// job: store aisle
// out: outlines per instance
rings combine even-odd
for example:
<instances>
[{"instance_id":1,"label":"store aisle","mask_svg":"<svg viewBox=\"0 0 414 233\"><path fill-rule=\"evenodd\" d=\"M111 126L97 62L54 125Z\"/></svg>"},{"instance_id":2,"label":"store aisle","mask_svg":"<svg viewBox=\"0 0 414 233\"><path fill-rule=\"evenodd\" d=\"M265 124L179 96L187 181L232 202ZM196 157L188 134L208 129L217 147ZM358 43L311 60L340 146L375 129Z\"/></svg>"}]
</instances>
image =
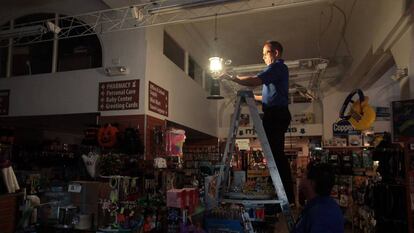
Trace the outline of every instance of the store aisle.
<instances>
[{"instance_id":1,"label":"store aisle","mask_svg":"<svg viewBox=\"0 0 414 233\"><path fill-rule=\"evenodd\" d=\"M289 232L287 228L286 222L283 215L280 215L279 217L279 221L275 224L275 228L274 233L289 233ZM352 226L348 224L345 226L345 230L344 233L352 233ZM300 211L296 208L294 209L292 209L293 215L294 213L295 219L296 219Z\"/></svg>"}]
</instances>

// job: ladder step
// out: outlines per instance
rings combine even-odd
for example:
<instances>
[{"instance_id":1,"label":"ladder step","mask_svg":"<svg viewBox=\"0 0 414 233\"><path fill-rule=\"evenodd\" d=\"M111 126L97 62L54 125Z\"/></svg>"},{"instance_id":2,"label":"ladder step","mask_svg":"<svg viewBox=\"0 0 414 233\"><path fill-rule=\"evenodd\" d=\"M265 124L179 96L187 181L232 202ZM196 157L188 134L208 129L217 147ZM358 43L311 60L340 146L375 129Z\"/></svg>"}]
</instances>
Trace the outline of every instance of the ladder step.
<instances>
[{"instance_id":1,"label":"ladder step","mask_svg":"<svg viewBox=\"0 0 414 233\"><path fill-rule=\"evenodd\" d=\"M228 199L222 199L221 202L229 203L240 204L246 205L257 204L280 204L284 202L281 200L248 200Z\"/></svg>"},{"instance_id":2,"label":"ladder step","mask_svg":"<svg viewBox=\"0 0 414 233\"><path fill-rule=\"evenodd\" d=\"M262 121L258 112L253 92L250 90L238 91L236 101L234 114L232 118L224 153L220 165L220 172L217 181L217 187L215 197L219 202L239 204L247 206L251 205L272 204L279 204L286 219L289 231L291 230L294 224L294 220L291 211L281 179L268 142L262 125ZM265 157L268 161L268 169L277 195L283 199L278 200L275 196L262 196L262 199L250 199L249 195L240 194L240 195L231 194L223 192L227 189L230 169L230 161L235 149L235 141L238 135L239 121L242 103L246 103L248 105L251 117L259 139L261 141ZM244 212L243 216L245 232L253 233L254 231L248 214Z\"/></svg>"}]
</instances>

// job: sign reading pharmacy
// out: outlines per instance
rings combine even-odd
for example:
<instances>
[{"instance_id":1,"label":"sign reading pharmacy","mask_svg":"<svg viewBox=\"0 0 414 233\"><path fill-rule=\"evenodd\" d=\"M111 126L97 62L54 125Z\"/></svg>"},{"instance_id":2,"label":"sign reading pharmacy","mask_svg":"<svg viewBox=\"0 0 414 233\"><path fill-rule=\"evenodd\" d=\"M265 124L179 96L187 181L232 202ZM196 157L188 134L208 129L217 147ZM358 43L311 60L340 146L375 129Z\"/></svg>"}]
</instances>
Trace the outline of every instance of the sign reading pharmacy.
<instances>
[{"instance_id":1,"label":"sign reading pharmacy","mask_svg":"<svg viewBox=\"0 0 414 233\"><path fill-rule=\"evenodd\" d=\"M154 112L165 116L168 117L168 91L151 82L149 82L149 98L148 96L149 102L149 110Z\"/></svg>"},{"instance_id":2,"label":"sign reading pharmacy","mask_svg":"<svg viewBox=\"0 0 414 233\"><path fill-rule=\"evenodd\" d=\"M99 111L129 110L134 109L139 109L139 80L126 80L128 81L123 81L107 82L99 83L99 96L98 107Z\"/></svg>"},{"instance_id":3,"label":"sign reading pharmacy","mask_svg":"<svg viewBox=\"0 0 414 233\"><path fill-rule=\"evenodd\" d=\"M0 90L0 115L8 115L9 111L9 102L10 90Z\"/></svg>"}]
</instances>

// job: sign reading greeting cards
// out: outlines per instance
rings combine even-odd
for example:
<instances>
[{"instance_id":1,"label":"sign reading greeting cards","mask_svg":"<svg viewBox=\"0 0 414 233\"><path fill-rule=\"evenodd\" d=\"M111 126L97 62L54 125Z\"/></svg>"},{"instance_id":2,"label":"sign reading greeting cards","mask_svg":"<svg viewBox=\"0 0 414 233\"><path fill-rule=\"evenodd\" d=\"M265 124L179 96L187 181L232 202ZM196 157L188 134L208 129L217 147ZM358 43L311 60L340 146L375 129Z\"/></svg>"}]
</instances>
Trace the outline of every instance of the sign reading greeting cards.
<instances>
[{"instance_id":1,"label":"sign reading greeting cards","mask_svg":"<svg viewBox=\"0 0 414 233\"><path fill-rule=\"evenodd\" d=\"M168 117L168 91L151 82L149 82L149 110L154 112Z\"/></svg>"},{"instance_id":2,"label":"sign reading greeting cards","mask_svg":"<svg viewBox=\"0 0 414 233\"><path fill-rule=\"evenodd\" d=\"M0 90L0 115L8 115L9 111L9 102L10 90Z\"/></svg>"},{"instance_id":3,"label":"sign reading greeting cards","mask_svg":"<svg viewBox=\"0 0 414 233\"><path fill-rule=\"evenodd\" d=\"M128 81L123 81L107 82L99 83L99 100L98 107L99 111L107 111L122 110L139 109L139 80L126 80Z\"/></svg>"}]
</instances>

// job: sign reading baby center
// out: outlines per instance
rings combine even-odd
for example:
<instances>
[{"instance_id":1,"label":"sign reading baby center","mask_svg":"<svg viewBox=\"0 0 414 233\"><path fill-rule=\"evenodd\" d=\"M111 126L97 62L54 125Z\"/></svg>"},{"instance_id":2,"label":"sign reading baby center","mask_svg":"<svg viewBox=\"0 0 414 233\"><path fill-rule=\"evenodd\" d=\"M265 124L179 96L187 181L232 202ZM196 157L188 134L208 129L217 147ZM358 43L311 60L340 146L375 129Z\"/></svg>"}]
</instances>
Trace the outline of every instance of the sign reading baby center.
<instances>
[{"instance_id":1,"label":"sign reading baby center","mask_svg":"<svg viewBox=\"0 0 414 233\"><path fill-rule=\"evenodd\" d=\"M127 110L135 109L139 109L139 80L126 80L128 81L123 81L107 82L99 83L99 100L98 107L99 111Z\"/></svg>"},{"instance_id":2,"label":"sign reading baby center","mask_svg":"<svg viewBox=\"0 0 414 233\"><path fill-rule=\"evenodd\" d=\"M165 116L168 117L168 91L151 82L149 82L149 110L154 112Z\"/></svg>"}]
</instances>

